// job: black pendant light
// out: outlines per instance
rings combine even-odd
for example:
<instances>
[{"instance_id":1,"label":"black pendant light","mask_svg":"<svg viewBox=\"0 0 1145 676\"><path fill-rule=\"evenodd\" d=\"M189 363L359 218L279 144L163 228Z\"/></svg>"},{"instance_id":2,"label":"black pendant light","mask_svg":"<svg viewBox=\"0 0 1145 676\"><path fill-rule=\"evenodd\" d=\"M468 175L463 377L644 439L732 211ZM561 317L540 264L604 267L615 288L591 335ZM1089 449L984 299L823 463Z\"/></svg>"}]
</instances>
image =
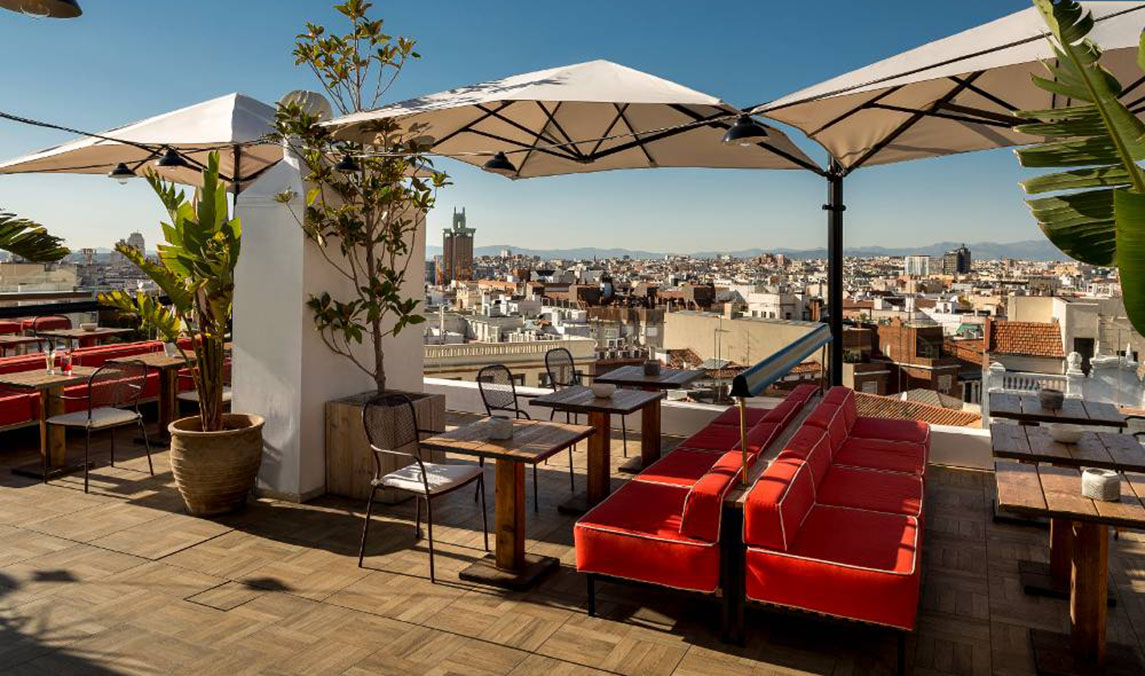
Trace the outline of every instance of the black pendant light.
<instances>
[{"instance_id":1,"label":"black pendant light","mask_svg":"<svg viewBox=\"0 0 1145 676\"><path fill-rule=\"evenodd\" d=\"M490 159L484 163L483 169L490 172L505 176L512 176L518 173L518 168L510 161L504 152L498 152Z\"/></svg>"},{"instance_id":2,"label":"black pendant light","mask_svg":"<svg viewBox=\"0 0 1145 676\"><path fill-rule=\"evenodd\" d=\"M341 173L354 173L359 172L360 168L354 157L349 154L345 154L341 159L334 167L335 170Z\"/></svg>"},{"instance_id":3,"label":"black pendant light","mask_svg":"<svg viewBox=\"0 0 1145 676\"><path fill-rule=\"evenodd\" d=\"M156 166L164 168L186 168L191 166L185 158L172 148L168 147L162 157L156 162Z\"/></svg>"},{"instance_id":4,"label":"black pendant light","mask_svg":"<svg viewBox=\"0 0 1145 676\"><path fill-rule=\"evenodd\" d=\"M737 144L743 146L752 146L768 137L766 129L747 114L739 116L734 125L728 130L723 138L724 144Z\"/></svg>"},{"instance_id":5,"label":"black pendant light","mask_svg":"<svg viewBox=\"0 0 1145 676\"><path fill-rule=\"evenodd\" d=\"M124 163L118 163L108 175L111 178L122 184L126 184L130 179L134 178L138 175Z\"/></svg>"},{"instance_id":6,"label":"black pendant light","mask_svg":"<svg viewBox=\"0 0 1145 676\"><path fill-rule=\"evenodd\" d=\"M32 16L42 18L75 18L80 16L82 12L77 0L0 0L0 7Z\"/></svg>"}]
</instances>

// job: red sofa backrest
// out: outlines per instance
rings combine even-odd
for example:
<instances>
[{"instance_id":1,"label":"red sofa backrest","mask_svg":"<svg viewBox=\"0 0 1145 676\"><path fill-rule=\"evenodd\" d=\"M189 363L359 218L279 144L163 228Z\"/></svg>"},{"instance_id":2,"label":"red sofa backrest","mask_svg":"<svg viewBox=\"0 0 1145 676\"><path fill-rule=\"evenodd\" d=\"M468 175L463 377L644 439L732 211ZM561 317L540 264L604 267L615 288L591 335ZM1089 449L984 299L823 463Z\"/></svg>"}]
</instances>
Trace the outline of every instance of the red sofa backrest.
<instances>
[{"instance_id":1,"label":"red sofa backrest","mask_svg":"<svg viewBox=\"0 0 1145 676\"><path fill-rule=\"evenodd\" d=\"M25 355L2 358L0 358L0 373L11 373L34 370L38 368L43 370L46 366L45 360L42 354L35 354L31 355Z\"/></svg>"},{"instance_id":2,"label":"red sofa backrest","mask_svg":"<svg viewBox=\"0 0 1145 676\"><path fill-rule=\"evenodd\" d=\"M680 533L685 536L710 542L718 542L721 512L726 494L739 479L742 468L742 458L739 450L727 453L693 485L685 499L680 529Z\"/></svg>"},{"instance_id":3,"label":"red sofa backrest","mask_svg":"<svg viewBox=\"0 0 1145 676\"><path fill-rule=\"evenodd\" d=\"M66 317L44 317L42 318L31 318L22 320L22 327L27 330L31 330L34 328L39 331L48 330L72 329L71 320Z\"/></svg>"},{"instance_id":4,"label":"red sofa backrest","mask_svg":"<svg viewBox=\"0 0 1145 676\"><path fill-rule=\"evenodd\" d=\"M127 357L161 351L163 343L156 341L142 341L144 342L128 343L96 347L77 350L74 354L75 362L80 365L92 367L101 366L111 359Z\"/></svg>"},{"instance_id":5,"label":"red sofa backrest","mask_svg":"<svg viewBox=\"0 0 1145 676\"><path fill-rule=\"evenodd\" d=\"M857 419L857 409L854 391L849 388L841 386L836 386L831 389L824 398L824 402L834 404L842 407L848 430L852 427Z\"/></svg>"},{"instance_id":6,"label":"red sofa backrest","mask_svg":"<svg viewBox=\"0 0 1145 676\"><path fill-rule=\"evenodd\" d=\"M0 321L0 335L16 334L22 332L22 327L19 322L11 321Z\"/></svg>"},{"instance_id":7,"label":"red sofa backrest","mask_svg":"<svg viewBox=\"0 0 1145 676\"><path fill-rule=\"evenodd\" d=\"M833 455L830 438L826 431L818 427L805 424L793 435L780 455L779 459L788 458L807 462L817 492L830 470Z\"/></svg>"},{"instance_id":8,"label":"red sofa backrest","mask_svg":"<svg viewBox=\"0 0 1145 676\"><path fill-rule=\"evenodd\" d=\"M788 457L777 459L762 474L749 493L744 506L744 540L747 545L785 551L790 547L803 522L815 503L813 479L806 463L800 460Z\"/></svg>"},{"instance_id":9,"label":"red sofa backrest","mask_svg":"<svg viewBox=\"0 0 1145 676\"><path fill-rule=\"evenodd\" d=\"M823 401L806 419L806 424L815 426L827 431L831 441L832 457L840 449L848 436L851 428L847 423L843 407Z\"/></svg>"},{"instance_id":10,"label":"red sofa backrest","mask_svg":"<svg viewBox=\"0 0 1145 676\"><path fill-rule=\"evenodd\" d=\"M786 399L800 403L806 403L815 393L819 391L819 387L811 384L802 384L797 386L787 395Z\"/></svg>"}]
</instances>

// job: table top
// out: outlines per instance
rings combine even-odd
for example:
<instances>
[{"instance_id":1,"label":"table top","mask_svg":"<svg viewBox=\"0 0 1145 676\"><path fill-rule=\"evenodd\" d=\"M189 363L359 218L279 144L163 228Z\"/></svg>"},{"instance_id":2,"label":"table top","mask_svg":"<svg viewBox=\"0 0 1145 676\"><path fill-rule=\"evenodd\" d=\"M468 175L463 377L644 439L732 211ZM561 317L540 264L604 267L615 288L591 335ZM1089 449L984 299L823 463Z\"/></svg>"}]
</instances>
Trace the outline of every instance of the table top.
<instances>
[{"instance_id":1,"label":"table top","mask_svg":"<svg viewBox=\"0 0 1145 676\"><path fill-rule=\"evenodd\" d=\"M86 382L96 369L89 367L75 366L71 375L64 374L57 370L54 374L49 374L43 369L0 374L0 387L40 391Z\"/></svg>"},{"instance_id":2,"label":"table top","mask_svg":"<svg viewBox=\"0 0 1145 676\"><path fill-rule=\"evenodd\" d=\"M1035 462L1043 462L1076 467L1097 467L1122 471L1145 472L1145 449L1133 435L1109 432L1085 431L1077 443L1067 444L1054 441L1047 427L995 423L991 425L992 452L995 457Z\"/></svg>"},{"instance_id":3,"label":"table top","mask_svg":"<svg viewBox=\"0 0 1145 676\"><path fill-rule=\"evenodd\" d=\"M17 345L35 343L41 341L42 339L34 336L18 335L0 335L0 345Z\"/></svg>"},{"instance_id":4,"label":"table top","mask_svg":"<svg viewBox=\"0 0 1145 676\"><path fill-rule=\"evenodd\" d=\"M654 376L644 375L643 365L632 365L618 368L605 374L593 377L594 382L641 388L678 389L683 387L703 375L703 371L697 370L668 369L662 368L660 374Z\"/></svg>"},{"instance_id":5,"label":"table top","mask_svg":"<svg viewBox=\"0 0 1145 676\"><path fill-rule=\"evenodd\" d=\"M1064 423L1086 425L1099 425L1123 427L1128 426L1125 420L1113 404L1097 402L1088 402L1075 398L1066 398L1061 409L1042 409L1037 395L1023 395L996 392L989 395L989 406L990 416L1013 419L1025 422L1050 423Z\"/></svg>"},{"instance_id":6,"label":"table top","mask_svg":"<svg viewBox=\"0 0 1145 676\"><path fill-rule=\"evenodd\" d=\"M1081 475L1079 469L1003 461L996 461L995 468L999 508L1022 514L1093 522L1129 528L1145 528L1145 504L1141 501L1145 493L1145 475L1137 473L1122 473L1120 502L1108 502L1090 499L1081 495Z\"/></svg>"},{"instance_id":7,"label":"table top","mask_svg":"<svg viewBox=\"0 0 1145 676\"><path fill-rule=\"evenodd\" d=\"M654 392L631 389L617 389L611 397L605 398L596 397L590 388L585 386L570 386L542 396L531 399L530 403L537 406L548 407L563 411L587 413L592 412L600 412L625 415L635 412L664 397L664 393L659 391Z\"/></svg>"},{"instance_id":8,"label":"table top","mask_svg":"<svg viewBox=\"0 0 1145 676\"><path fill-rule=\"evenodd\" d=\"M40 337L67 339L76 339L88 337L100 337L116 335L121 335L133 332L134 329L126 328L99 327L90 331L79 328L50 330L38 331Z\"/></svg>"},{"instance_id":9,"label":"table top","mask_svg":"<svg viewBox=\"0 0 1145 676\"><path fill-rule=\"evenodd\" d=\"M514 436L506 440L492 440L488 438L489 418L482 419L421 441L423 447L460 454L498 460L506 460L528 464L537 464L560 451L590 436L593 431L592 427L544 421L514 419Z\"/></svg>"},{"instance_id":10,"label":"table top","mask_svg":"<svg viewBox=\"0 0 1145 676\"><path fill-rule=\"evenodd\" d=\"M108 361L113 363L136 362L141 362L151 368L162 370L180 369L187 366L187 361L179 356L172 357L168 356L163 352L154 352L109 359ZM193 352L188 352L188 356L192 362L196 359Z\"/></svg>"}]
</instances>

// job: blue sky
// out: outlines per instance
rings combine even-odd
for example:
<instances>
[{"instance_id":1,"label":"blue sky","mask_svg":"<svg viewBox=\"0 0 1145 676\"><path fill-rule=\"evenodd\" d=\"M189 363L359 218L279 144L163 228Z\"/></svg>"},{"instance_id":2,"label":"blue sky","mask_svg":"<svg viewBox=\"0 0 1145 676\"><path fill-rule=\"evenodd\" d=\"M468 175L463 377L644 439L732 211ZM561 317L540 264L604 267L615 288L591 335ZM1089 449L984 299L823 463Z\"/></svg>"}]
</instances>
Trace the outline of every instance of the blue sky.
<instances>
[{"instance_id":1,"label":"blue sky","mask_svg":"<svg viewBox=\"0 0 1145 676\"><path fill-rule=\"evenodd\" d=\"M1027 0L968 0L949 4L909 0L724 3L583 0L573 3L441 0L435 3L375 2L375 13L386 20L388 31L417 39L423 58L410 64L391 93L390 101L536 69L600 58L612 60L718 96L740 107L766 101L895 53L1028 7ZM5 65L0 110L96 132L236 90L272 103L290 89L318 87L308 73L292 65L293 38L306 21L334 24L337 20L327 0L200 0L176 3L152 0L80 0L86 14L75 21L36 20L0 11L0 59ZM668 170L616 172L512 182L457 163L441 161L455 183L442 193L429 225L435 230L447 223L453 206L466 206L480 246L505 243L532 248L599 246L684 252L765 247L815 248L825 243L823 180L805 172ZM1016 184L1022 175L1010 150L1003 150L861 170L847 180L847 245L925 245L939 240L1014 241L1041 237ZM106 246L136 229L154 242L162 212L141 180L125 187L99 176L4 176L0 178L0 207L40 221L75 246ZM67 140L66 135L0 121L0 157L10 158ZM823 158L817 146L805 145L815 159Z\"/></svg>"}]
</instances>

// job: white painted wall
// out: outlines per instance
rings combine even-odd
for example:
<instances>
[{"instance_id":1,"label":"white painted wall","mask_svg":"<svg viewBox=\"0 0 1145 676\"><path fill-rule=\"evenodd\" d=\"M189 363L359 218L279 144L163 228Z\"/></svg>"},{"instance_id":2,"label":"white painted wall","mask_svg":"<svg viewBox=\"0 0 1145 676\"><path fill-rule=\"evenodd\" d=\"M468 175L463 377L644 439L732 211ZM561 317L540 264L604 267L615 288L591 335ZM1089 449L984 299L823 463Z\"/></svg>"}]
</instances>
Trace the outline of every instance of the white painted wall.
<instances>
[{"instance_id":1,"label":"white painted wall","mask_svg":"<svg viewBox=\"0 0 1145 676\"><path fill-rule=\"evenodd\" d=\"M313 325L312 316L305 304L310 295L328 291L338 297L349 298L348 283L325 260L315 245L307 241L293 213L302 214L302 196L306 193L298 160L287 158L240 195L236 211L243 224L243 248L237 269L234 315L234 410L263 416L267 421L264 431L265 451L259 477L260 493L299 502L322 494L325 482L324 437L324 405L329 400L373 389L373 380L347 360L327 349ZM388 387L420 392L423 357L421 331L409 330L386 344ZM425 231L423 223L412 248L406 292L417 299L424 298ZM291 207L276 202L275 197L288 189L298 196ZM358 355L368 364L373 361L365 345Z\"/></svg>"}]
</instances>

